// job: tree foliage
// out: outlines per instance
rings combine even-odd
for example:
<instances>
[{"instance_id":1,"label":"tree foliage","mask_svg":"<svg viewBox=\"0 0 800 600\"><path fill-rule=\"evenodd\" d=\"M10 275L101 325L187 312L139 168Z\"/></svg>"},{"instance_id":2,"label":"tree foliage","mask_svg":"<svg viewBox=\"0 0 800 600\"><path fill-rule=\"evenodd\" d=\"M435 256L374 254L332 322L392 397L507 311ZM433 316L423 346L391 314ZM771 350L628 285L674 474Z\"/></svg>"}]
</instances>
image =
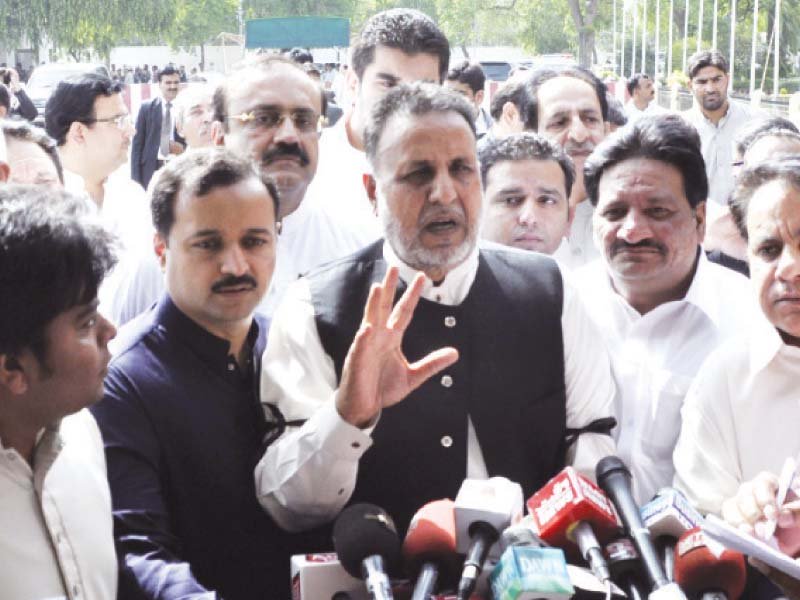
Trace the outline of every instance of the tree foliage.
<instances>
[{"instance_id":1,"label":"tree foliage","mask_svg":"<svg viewBox=\"0 0 800 600\"><path fill-rule=\"evenodd\" d=\"M521 47L531 54L569 52L577 56L582 64L589 64L596 59L596 44L607 52L611 50L613 0L291 0L241 0L245 18L312 15L350 18L352 33L358 32L367 18L379 11L396 7L416 8L429 15L440 24L454 47L505 45ZM57 48L78 58L89 48L106 55L113 46L128 43L164 43L186 47L209 42L221 31L238 31L237 11L240 0L23 0L0 0L0 35L0 44L13 48L26 39L36 49L44 38ZM673 23L673 63L666 66L666 55L670 0L660 0L661 73L682 69L684 44L689 55L696 49L699 1L705 1L702 34L703 48L711 45L713 0L689 0L689 36L683 36L685 0L674 0ZM737 87L746 87L749 74L753 0L718 0L718 47L727 55L729 47L731 3L736 2L737 15L735 69ZM626 72L632 64L631 10L638 6L640 23L647 22L647 70L652 73L655 62L656 0L648 0L647 16L642 13L643 0L617 0L618 13L617 34L624 5L628 24L626 42L618 39L617 47L626 49ZM793 70L793 59L800 49L800 2L783 0L780 50L785 74ZM773 32L775 0L760 0L759 29L762 33L757 56L759 65L767 62L767 43ZM637 34L637 61L641 51L641 26ZM766 81L770 85L771 71Z\"/></svg>"}]
</instances>

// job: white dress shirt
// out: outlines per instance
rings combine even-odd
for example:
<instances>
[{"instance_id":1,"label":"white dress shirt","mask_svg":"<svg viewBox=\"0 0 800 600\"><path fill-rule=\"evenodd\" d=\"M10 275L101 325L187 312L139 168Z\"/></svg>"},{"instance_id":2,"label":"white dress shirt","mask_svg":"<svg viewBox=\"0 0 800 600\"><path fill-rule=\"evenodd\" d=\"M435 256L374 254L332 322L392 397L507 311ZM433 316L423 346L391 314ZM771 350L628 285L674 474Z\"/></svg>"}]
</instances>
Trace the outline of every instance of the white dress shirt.
<instances>
[{"instance_id":1,"label":"white dress shirt","mask_svg":"<svg viewBox=\"0 0 800 600\"><path fill-rule=\"evenodd\" d=\"M706 168L709 185L709 201L726 206L734 185L732 166L733 154L733 141L740 128L745 124L761 114L744 104L729 100L729 108L726 114L716 125L706 117L696 103L688 110L682 113L683 117L697 129L701 140L701 149Z\"/></svg>"},{"instance_id":2,"label":"white dress shirt","mask_svg":"<svg viewBox=\"0 0 800 600\"><path fill-rule=\"evenodd\" d=\"M261 401L276 406L287 420L309 419L302 427L289 428L280 439L270 446L255 470L257 493L262 504L281 526L289 530L301 530L331 520L345 505L355 486L359 459L371 445L371 429L361 430L345 422L336 410L334 401L338 384L332 359L325 353L317 331L308 280L300 279L288 290L284 301L275 313L263 362L261 385ZM565 278L562 323L564 341L567 427L582 427L596 419L613 416L614 387L609 362L595 328L569 280ZM421 297L451 307L461 304L470 290L478 269L478 254L476 250L466 261L448 273L444 281L437 287L426 277ZM584 434L578 440L569 459L583 473L594 479L594 467L599 459L614 452L613 439L608 435ZM467 477L486 478L487 470L471 420L468 424L467 457ZM401 262L388 244L384 242L383 253L387 266L398 266L402 281L411 282L417 272Z\"/></svg>"},{"instance_id":3,"label":"white dress shirt","mask_svg":"<svg viewBox=\"0 0 800 600\"><path fill-rule=\"evenodd\" d=\"M309 187L304 201L318 207L343 224L349 235L354 236L361 248L377 240L383 235L381 224L366 193L363 183L363 174L372 172L365 153L353 147L349 142L346 126L348 115L344 115L334 126L324 130L319 142L319 158L317 172Z\"/></svg>"},{"instance_id":4,"label":"white dress shirt","mask_svg":"<svg viewBox=\"0 0 800 600\"><path fill-rule=\"evenodd\" d=\"M616 431L618 454L633 473L635 495L639 503L646 503L662 487L671 485L674 473L672 455L680 430L680 412L686 393L702 362L711 351L738 332L756 312L748 280L739 274L708 261L701 251L695 274L686 296L681 300L665 302L642 316L613 288L604 261L598 261L577 271L574 278L590 313L600 328L609 350L618 391L616 414L620 424Z\"/></svg>"},{"instance_id":5,"label":"white dress shirt","mask_svg":"<svg viewBox=\"0 0 800 600\"><path fill-rule=\"evenodd\" d=\"M752 324L750 331L715 351L702 366L688 394L682 411L683 425L674 455L675 483L702 512L720 514L723 501L736 495L740 485L751 480L763 470L779 474L786 457L797 457L800 448L800 348L784 344L777 330L760 314Z\"/></svg>"},{"instance_id":6,"label":"white dress shirt","mask_svg":"<svg viewBox=\"0 0 800 600\"><path fill-rule=\"evenodd\" d=\"M90 209L97 214L105 228L116 236L118 243L116 247L117 264L113 270L104 280L98 293L99 311L116 325L120 325L119 316L123 312L126 300L125 295L129 289L128 280L141 256L152 253L153 236L154 232L149 203L145 192L139 184L130 179L127 167L123 166L112 174L105 180L103 202L99 209L86 192L84 178L73 172L64 170L65 188L69 191L85 198Z\"/></svg>"},{"instance_id":7,"label":"white dress shirt","mask_svg":"<svg viewBox=\"0 0 800 600\"><path fill-rule=\"evenodd\" d=\"M632 98L624 105L624 112L628 120L626 125L631 125L640 119L645 116L651 116L663 114L667 114L669 111L659 105L657 101L653 100L642 110L638 108Z\"/></svg>"},{"instance_id":8,"label":"white dress shirt","mask_svg":"<svg viewBox=\"0 0 800 600\"><path fill-rule=\"evenodd\" d=\"M569 255L566 259L562 256L562 260L572 268L575 269L598 259L601 255L594 242L592 220L595 209L588 198L576 205L574 218L567 238Z\"/></svg>"},{"instance_id":9,"label":"white dress shirt","mask_svg":"<svg viewBox=\"0 0 800 600\"><path fill-rule=\"evenodd\" d=\"M110 494L107 479L103 445L96 422L86 409L63 419L60 425L45 430L41 433L34 451L33 468L13 449L5 448L0 440L0 535L0 597L11 599L33 599L108 600L116 597L118 572L114 545Z\"/></svg>"}]
</instances>

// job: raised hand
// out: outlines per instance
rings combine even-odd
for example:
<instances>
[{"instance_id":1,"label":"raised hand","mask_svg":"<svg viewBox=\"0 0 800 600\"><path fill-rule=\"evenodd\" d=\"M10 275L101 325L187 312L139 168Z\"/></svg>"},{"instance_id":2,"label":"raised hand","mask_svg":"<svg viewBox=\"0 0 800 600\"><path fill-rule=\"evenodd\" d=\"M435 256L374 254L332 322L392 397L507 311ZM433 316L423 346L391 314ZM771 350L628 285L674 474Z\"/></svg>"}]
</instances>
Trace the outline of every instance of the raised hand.
<instances>
[{"instance_id":1,"label":"raised hand","mask_svg":"<svg viewBox=\"0 0 800 600\"><path fill-rule=\"evenodd\" d=\"M410 323L424 284L424 275L418 274L401 298L393 308L393 302L399 275L396 266L387 271L382 284L373 284L366 304L361 325L348 352L344 365L339 389L336 398L336 408L345 421L359 427L366 427L375 420L382 408L390 406L400 401L430 377L454 363L459 357L456 349L448 347L434 351L413 364L409 364L404 355L401 346L404 333Z\"/></svg>"}]
</instances>

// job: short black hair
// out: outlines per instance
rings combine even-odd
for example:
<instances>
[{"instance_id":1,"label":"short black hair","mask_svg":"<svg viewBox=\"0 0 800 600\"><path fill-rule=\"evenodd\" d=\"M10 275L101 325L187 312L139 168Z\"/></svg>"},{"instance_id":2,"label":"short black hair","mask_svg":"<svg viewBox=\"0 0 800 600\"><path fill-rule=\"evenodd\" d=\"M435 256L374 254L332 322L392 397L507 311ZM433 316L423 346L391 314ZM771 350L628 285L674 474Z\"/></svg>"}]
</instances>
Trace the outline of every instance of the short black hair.
<instances>
[{"instance_id":1,"label":"short black hair","mask_svg":"<svg viewBox=\"0 0 800 600\"><path fill-rule=\"evenodd\" d=\"M448 69L450 54L450 46L447 38L431 18L417 10L405 8L396 8L377 13L366 22L352 50L352 66L360 81L366 69L374 60L375 50L378 46L398 49L408 55L427 54L438 56L439 64L439 83L443 81Z\"/></svg>"},{"instance_id":2,"label":"short black hair","mask_svg":"<svg viewBox=\"0 0 800 600\"><path fill-rule=\"evenodd\" d=\"M313 57L310 51L306 49L295 47L288 51L286 54L288 58L299 64L313 63Z\"/></svg>"},{"instance_id":3,"label":"short black hair","mask_svg":"<svg viewBox=\"0 0 800 600\"><path fill-rule=\"evenodd\" d=\"M451 67L445 78L449 81L456 81L460 83L468 85L474 94L484 89L486 78L485 74L480 64L476 62L472 62L465 60Z\"/></svg>"},{"instance_id":4,"label":"short black hair","mask_svg":"<svg viewBox=\"0 0 800 600\"><path fill-rule=\"evenodd\" d=\"M628 119L624 111L622 103L608 92L607 91L606 98L608 106L608 122L619 127L621 127L627 124Z\"/></svg>"},{"instance_id":5,"label":"short black hair","mask_svg":"<svg viewBox=\"0 0 800 600\"><path fill-rule=\"evenodd\" d=\"M10 99L10 92L7 86L0 82L0 107L4 107L7 113L10 112L10 108L11 104Z\"/></svg>"},{"instance_id":6,"label":"short black hair","mask_svg":"<svg viewBox=\"0 0 800 600\"><path fill-rule=\"evenodd\" d=\"M221 147L191 149L170 162L159 173L151 194L151 213L154 226L157 232L166 240L175 220L175 205L179 195L185 191L193 196L203 197L218 187L228 187L251 178L261 180L272 198L276 224L279 220L279 197L277 189L273 181L259 172L253 162Z\"/></svg>"},{"instance_id":7,"label":"short black hair","mask_svg":"<svg viewBox=\"0 0 800 600\"><path fill-rule=\"evenodd\" d=\"M687 65L687 74L690 80L696 76L697 72L706 67L711 66L718 68L725 74L729 74L729 65L727 60L723 54L717 50L706 50L695 52L689 59Z\"/></svg>"},{"instance_id":8,"label":"short black hair","mask_svg":"<svg viewBox=\"0 0 800 600\"><path fill-rule=\"evenodd\" d=\"M527 81L517 81L515 82L508 82L497 91L492 98L490 105L490 113L493 119L497 121L501 119L504 107L506 103L512 103L516 108L525 130L536 130L535 117L535 112L531 112L531 105L533 101L531 87Z\"/></svg>"},{"instance_id":9,"label":"short black hair","mask_svg":"<svg viewBox=\"0 0 800 600\"><path fill-rule=\"evenodd\" d=\"M748 241L748 235L746 222L750 202L757 189L775 180L782 180L792 185L795 189L800 190L800 156L789 155L774 158L768 161L756 164L743 170L737 179L737 183L729 203L731 214L738 229L744 239Z\"/></svg>"},{"instance_id":10,"label":"short black hair","mask_svg":"<svg viewBox=\"0 0 800 600\"><path fill-rule=\"evenodd\" d=\"M113 236L97 221L91 219L86 203L80 198L64 191L33 185L8 185L0 188L0 290L0 353L17 354L29 348L43 365L47 351L45 333L48 324L60 314L76 306L92 302L103 279L115 264Z\"/></svg>"},{"instance_id":11,"label":"short black hair","mask_svg":"<svg viewBox=\"0 0 800 600\"><path fill-rule=\"evenodd\" d=\"M301 65L282 55L274 54L262 54L246 60L239 63L234 71L228 75L216 89L213 96L214 120L222 123L224 131L228 131L227 112L227 105L228 87L230 83L240 78L244 71L253 70L260 70L267 71L277 65L283 65L296 69L309 79L310 83L320 89L322 116L326 111L327 101L323 90L305 71Z\"/></svg>"},{"instance_id":12,"label":"short black hair","mask_svg":"<svg viewBox=\"0 0 800 600\"><path fill-rule=\"evenodd\" d=\"M162 69L158 71L158 82L160 83L163 77L175 75L180 75L180 72L175 67L171 65L167 65Z\"/></svg>"},{"instance_id":13,"label":"short black hair","mask_svg":"<svg viewBox=\"0 0 800 600\"><path fill-rule=\"evenodd\" d=\"M365 151L370 163L374 166L381 137L390 119L396 115L405 115L419 117L432 113L444 113L453 112L462 116L475 137L476 131L473 115L474 109L463 96L434 84L423 82L415 82L410 84L401 84L393 88L377 102L373 109L366 127L364 137Z\"/></svg>"},{"instance_id":14,"label":"short black hair","mask_svg":"<svg viewBox=\"0 0 800 600\"><path fill-rule=\"evenodd\" d=\"M636 73L629 79L626 85L629 94L632 95L642 80L650 80L651 78L645 73Z\"/></svg>"},{"instance_id":15,"label":"short black hair","mask_svg":"<svg viewBox=\"0 0 800 600\"><path fill-rule=\"evenodd\" d=\"M585 189L592 204L597 207L599 183L604 172L615 165L627 160L638 158L650 159L669 164L676 168L682 175L685 195L691 208L706 200L708 193L708 184L699 135L695 128L678 115L645 116L629 126L619 129L599 144L585 162L584 171Z\"/></svg>"},{"instance_id":16,"label":"short black hair","mask_svg":"<svg viewBox=\"0 0 800 600\"><path fill-rule=\"evenodd\" d=\"M539 88L549 80L559 77L571 77L583 81L592 86L596 94L601 111L602 120L607 123L609 110L606 95L606 88L602 81L589 70L578 66L570 66L555 69L549 68L541 68L534 71L529 80L531 90L530 121L532 125L529 129L538 130L538 120L539 116L538 95Z\"/></svg>"},{"instance_id":17,"label":"short black hair","mask_svg":"<svg viewBox=\"0 0 800 600\"><path fill-rule=\"evenodd\" d=\"M566 193L565 198L569 198L575 178L575 172L572 159L566 154L560 146L543 136L530 132L524 132L505 137L491 139L481 146L478 153L483 188L486 189L489 171L499 162L529 160L551 160L557 162L564 175Z\"/></svg>"},{"instance_id":18,"label":"short black hair","mask_svg":"<svg viewBox=\"0 0 800 600\"><path fill-rule=\"evenodd\" d=\"M0 121L0 126L5 137L7 145L9 140L15 140L35 143L46 153L53 163L57 172L59 180L62 184L64 183L63 170L55 141L42 129L34 126L26 120L22 119L6 119Z\"/></svg>"},{"instance_id":19,"label":"short black hair","mask_svg":"<svg viewBox=\"0 0 800 600\"><path fill-rule=\"evenodd\" d=\"M108 97L122 92L122 84L114 81L102 74L91 72L83 74L72 76L61 81L47 101L45 109L45 128L48 134L55 139L58 146L64 146L68 132L73 122L89 124L93 123L95 118L94 106L96 98L102 96Z\"/></svg>"},{"instance_id":20,"label":"short black hair","mask_svg":"<svg viewBox=\"0 0 800 600\"><path fill-rule=\"evenodd\" d=\"M737 133L734 139L734 148L736 153L742 158L746 152L755 142L763 137L770 136L781 136L782 134L791 133L798 134L800 131L792 121L786 118L778 116L772 116L749 121L742 126Z\"/></svg>"}]
</instances>

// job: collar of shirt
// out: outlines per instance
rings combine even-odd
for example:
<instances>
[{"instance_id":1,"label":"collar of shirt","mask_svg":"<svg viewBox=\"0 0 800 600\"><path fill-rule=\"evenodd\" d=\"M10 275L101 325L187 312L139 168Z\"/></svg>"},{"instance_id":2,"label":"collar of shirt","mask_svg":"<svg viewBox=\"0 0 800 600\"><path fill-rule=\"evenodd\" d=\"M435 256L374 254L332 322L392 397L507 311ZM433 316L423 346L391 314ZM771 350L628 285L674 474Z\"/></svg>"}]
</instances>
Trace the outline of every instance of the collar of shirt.
<instances>
[{"instance_id":1,"label":"collar of shirt","mask_svg":"<svg viewBox=\"0 0 800 600\"><path fill-rule=\"evenodd\" d=\"M688 291L683 298L665 303L653 310L669 304L687 302L695 305L711 320L715 327L719 328L721 309L719 303L722 299L718 297L714 281L709 272L710 264L704 253L698 248L699 257L696 270ZM608 266L604 262L605 272L603 283L609 293L612 293L630 316L644 317L629 304L625 298L614 289L612 280L608 270Z\"/></svg>"},{"instance_id":2,"label":"collar of shirt","mask_svg":"<svg viewBox=\"0 0 800 600\"><path fill-rule=\"evenodd\" d=\"M723 312L722 308L720 304L723 300L717 290L714 279L709 272L712 267L704 252L699 247L698 252L699 255L697 267L691 284L683 301L693 304L709 317L715 327L719 329L722 326L721 319Z\"/></svg>"},{"instance_id":3,"label":"collar of shirt","mask_svg":"<svg viewBox=\"0 0 800 600\"><path fill-rule=\"evenodd\" d=\"M34 480L34 484L37 490L41 491L45 476L63 448L64 443L60 434L60 425L60 419L37 432L34 450L32 468L16 449L4 446L0 438L0 457L3 461L22 483L30 485L32 476Z\"/></svg>"},{"instance_id":4,"label":"collar of shirt","mask_svg":"<svg viewBox=\"0 0 800 600\"><path fill-rule=\"evenodd\" d=\"M728 108L724 116L715 124L709 119L701 109L696 100L689 112L694 115L695 126L702 124L708 128L717 129L722 129L729 120L733 113L738 109L738 107L729 97L728 102Z\"/></svg>"},{"instance_id":5,"label":"collar of shirt","mask_svg":"<svg viewBox=\"0 0 800 600\"><path fill-rule=\"evenodd\" d=\"M432 280L426 275L422 293L423 298L442 304L452 306L459 305L466 297L476 276L478 265L478 248L476 244L469 256L459 265L448 272L444 279L438 286L434 285ZM383 255L388 267L394 266L398 267L400 278L409 285L419 271L404 263L396 254L387 240L383 242Z\"/></svg>"},{"instance_id":6,"label":"collar of shirt","mask_svg":"<svg viewBox=\"0 0 800 600\"><path fill-rule=\"evenodd\" d=\"M758 315L753 319L750 338L751 342L749 350L752 374L756 374L766 369L776 358L781 353L792 355L794 360L800 359L800 349L784 343L777 330L760 311Z\"/></svg>"},{"instance_id":7,"label":"collar of shirt","mask_svg":"<svg viewBox=\"0 0 800 600\"><path fill-rule=\"evenodd\" d=\"M156 320L159 329L171 335L176 335L181 341L204 361L214 368L227 373L230 360L230 343L226 340L212 334L192 320L179 309L167 294L165 294L156 309ZM249 350L253 349L259 334L259 327L257 321L253 318L245 343L245 348Z\"/></svg>"}]
</instances>

